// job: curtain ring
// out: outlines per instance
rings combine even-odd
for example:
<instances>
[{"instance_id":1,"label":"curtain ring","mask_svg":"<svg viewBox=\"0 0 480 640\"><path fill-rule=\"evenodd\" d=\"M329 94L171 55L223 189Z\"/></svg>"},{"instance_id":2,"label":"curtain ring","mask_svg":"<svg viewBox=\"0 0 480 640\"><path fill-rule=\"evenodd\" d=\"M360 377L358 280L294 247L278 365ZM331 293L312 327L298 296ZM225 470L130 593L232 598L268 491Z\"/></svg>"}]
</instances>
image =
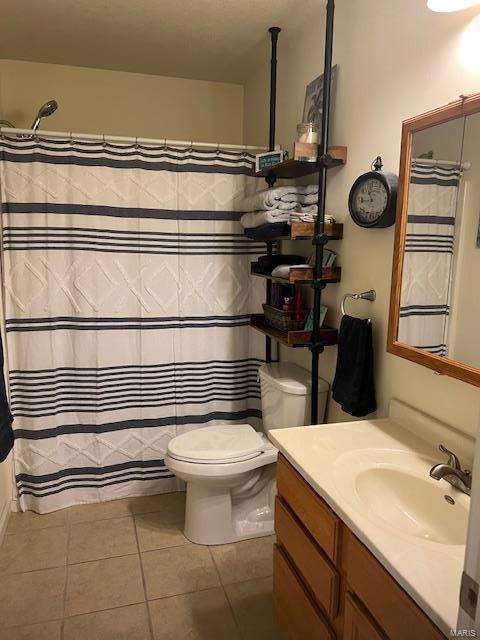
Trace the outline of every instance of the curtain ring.
<instances>
[{"instance_id":1,"label":"curtain ring","mask_svg":"<svg viewBox=\"0 0 480 640\"><path fill-rule=\"evenodd\" d=\"M136 136L135 139L134 148L137 152L138 150L138 137Z\"/></svg>"},{"instance_id":2,"label":"curtain ring","mask_svg":"<svg viewBox=\"0 0 480 640\"><path fill-rule=\"evenodd\" d=\"M107 144L106 146L105 134L103 132L102 137L102 142L103 148L106 148Z\"/></svg>"},{"instance_id":3,"label":"curtain ring","mask_svg":"<svg viewBox=\"0 0 480 640\"><path fill-rule=\"evenodd\" d=\"M217 143L216 155L218 155L216 156L220 155L220 143Z\"/></svg>"},{"instance_id":4,"label":"curtain ring","mask_svg":"<svg viewBox=\"0 0 480 640\"><path fill-rule=\"evenodd\" d=\"M188 150L191 153L193 153L193 142L191 139L190 144L190 146Z\"/></svg>"},{"instance_id":5,"label":"curtain ring","mask_svg":"<svg viewBox=\"0 0 480 640\"><path fill-rule=\"evenodd\" d=\"M163 142L163 148L166 152L168 150L167 143L167 139L165 138Z\"/></svg>"}]
</instances>

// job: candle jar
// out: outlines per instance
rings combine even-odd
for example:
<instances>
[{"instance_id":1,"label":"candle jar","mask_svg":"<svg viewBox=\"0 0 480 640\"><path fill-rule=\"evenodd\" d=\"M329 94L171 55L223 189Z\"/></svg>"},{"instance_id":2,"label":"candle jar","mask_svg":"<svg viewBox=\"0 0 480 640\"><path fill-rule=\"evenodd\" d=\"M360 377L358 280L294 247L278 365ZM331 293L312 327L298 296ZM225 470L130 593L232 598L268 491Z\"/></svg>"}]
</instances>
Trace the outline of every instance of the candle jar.
<instances>
[{"instance_id":1,"label":"candle jar","mask_svg":"<svg viewBox=\"0 0 480 640\"><path fill-rule=\"evenodd\" d=\"M314 143L318 144L319 134L319 124L312 122L305 122L297 125L297 142L302 143Z\"/></svg>"}]
</instances>

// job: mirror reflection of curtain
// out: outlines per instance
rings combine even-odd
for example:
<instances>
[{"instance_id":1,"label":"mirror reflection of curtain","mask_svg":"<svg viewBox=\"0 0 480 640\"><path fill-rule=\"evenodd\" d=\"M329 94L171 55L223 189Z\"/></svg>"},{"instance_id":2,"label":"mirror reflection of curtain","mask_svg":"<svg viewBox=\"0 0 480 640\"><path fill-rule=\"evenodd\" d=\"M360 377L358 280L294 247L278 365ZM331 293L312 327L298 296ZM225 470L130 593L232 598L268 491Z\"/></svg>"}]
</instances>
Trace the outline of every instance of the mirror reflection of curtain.
<instances>
[{"instance_id":1,"label":"mirror reflection of curtain","mask_svg":"<svg viewBox=\"0 0 480 640\"><path fill-rule=\"evenodd\" d=\"M456 207L462 168L456 163L413 159L411 169L406 236L401 298L399 331L398 340L440 356L448 356L448 342L447 337L450 300Z\"/></svg>"}]
</instances>

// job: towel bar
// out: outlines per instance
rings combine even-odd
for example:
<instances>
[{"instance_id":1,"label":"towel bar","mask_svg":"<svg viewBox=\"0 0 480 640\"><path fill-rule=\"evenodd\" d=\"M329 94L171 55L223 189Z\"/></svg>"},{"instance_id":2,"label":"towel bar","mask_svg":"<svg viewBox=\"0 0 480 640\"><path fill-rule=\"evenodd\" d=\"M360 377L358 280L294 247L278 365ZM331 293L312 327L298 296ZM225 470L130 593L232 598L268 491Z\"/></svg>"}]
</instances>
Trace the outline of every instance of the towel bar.
<instances>
[{"instance_id":1,"label":"towel bar","mask_svg":"<svg viewBox=\"0 0 480 640\"><path fill-rule=\"evenodd\" d=\"M348 293L344 295L342 301L341 305L341 309L342 315L346 315L345 307L346 299L351 298L357 300L359 299L372 301L376 301L376 290L370 290L360 293L352 294L354 293Z\"/></svg>"}]
</instances>

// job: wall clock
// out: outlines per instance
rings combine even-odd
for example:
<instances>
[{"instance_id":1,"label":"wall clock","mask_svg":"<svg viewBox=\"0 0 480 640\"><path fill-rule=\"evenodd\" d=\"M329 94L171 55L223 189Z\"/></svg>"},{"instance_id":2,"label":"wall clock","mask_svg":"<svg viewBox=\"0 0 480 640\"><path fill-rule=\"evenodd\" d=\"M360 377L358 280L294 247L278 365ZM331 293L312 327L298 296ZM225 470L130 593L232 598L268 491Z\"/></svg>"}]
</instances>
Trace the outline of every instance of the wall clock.
<instances>
[{"instance_id":1,"label":"wall clock","mask_svg":"<svg viewBox=\"0 0 480 640\"><path fill-rule=\"evenodd\" d=\"M395 223L398 176L392 173L382 171L383 163L379 155L372 164L372 170L358 177L352 186L349 196L349 211L352 218L357 225L367 228L387 228Z\"/></svg>"}]
</instances>

